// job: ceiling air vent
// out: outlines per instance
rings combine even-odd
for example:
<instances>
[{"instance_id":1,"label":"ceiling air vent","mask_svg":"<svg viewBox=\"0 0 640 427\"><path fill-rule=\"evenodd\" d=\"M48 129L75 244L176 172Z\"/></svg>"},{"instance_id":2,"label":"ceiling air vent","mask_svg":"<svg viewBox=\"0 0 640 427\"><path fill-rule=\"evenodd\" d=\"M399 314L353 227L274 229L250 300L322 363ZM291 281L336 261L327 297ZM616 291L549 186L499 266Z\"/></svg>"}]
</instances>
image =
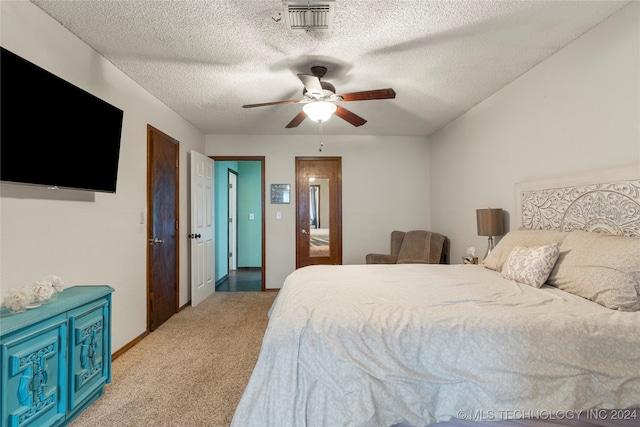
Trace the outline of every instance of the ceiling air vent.
<instances>
[{"instance_id":1,"label":"ceiling air vent","mask_svg":"<svg viewBox=\"0 0 640 427\"><path fill-rule=\"evenodd\" d=\"M334 0L304 1L291 1L283 0L285 22L292 31L317 32L323 32L330 31L333 23L334 7L335 5Z\"/></svg>"}]
</instances>

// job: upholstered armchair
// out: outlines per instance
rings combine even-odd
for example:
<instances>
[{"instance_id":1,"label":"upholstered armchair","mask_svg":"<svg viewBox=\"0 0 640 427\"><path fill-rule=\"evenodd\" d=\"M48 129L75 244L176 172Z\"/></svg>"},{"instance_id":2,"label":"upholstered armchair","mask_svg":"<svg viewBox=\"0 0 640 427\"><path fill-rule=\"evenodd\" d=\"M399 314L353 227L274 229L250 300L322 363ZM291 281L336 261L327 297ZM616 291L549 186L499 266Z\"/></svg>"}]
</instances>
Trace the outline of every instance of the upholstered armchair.
<instances>
[{"instance_id":1,"label":"upholstered armchair","mask_svg":"<svg viewBox=\"0 0 640 427\"><path fill-rule=\"evenodd\" d=\"M396 231L392 231L391 236L391 243L390 254L378 254L372 253L366 255L366 264L398 264L407 263L448 264L448 238L438 233L422 230L407 231L409 232Z\"/></svg>"}]
</instances>

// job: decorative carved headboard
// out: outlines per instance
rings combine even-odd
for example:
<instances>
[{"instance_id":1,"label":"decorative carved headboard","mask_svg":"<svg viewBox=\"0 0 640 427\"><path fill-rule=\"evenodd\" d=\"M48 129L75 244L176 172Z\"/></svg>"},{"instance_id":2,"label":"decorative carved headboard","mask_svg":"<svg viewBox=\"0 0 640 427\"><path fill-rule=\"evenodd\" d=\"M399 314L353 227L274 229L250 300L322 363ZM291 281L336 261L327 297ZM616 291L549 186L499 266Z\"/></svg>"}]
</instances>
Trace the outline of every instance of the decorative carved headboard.
<instances>
[{"instance_id":1,"label":"decorative carved headboard","mask_svg":"<svg viewBox=\"0 0 640 427\"><path fill-rule=\"evenodd\" d=\"M566 231L580 230L627 236L640 237L640 165L600 171L591 174L558 179L516 184L517 216L520 222L520 226L533 229L546 229Z\"/></svg>"}]
</instances>

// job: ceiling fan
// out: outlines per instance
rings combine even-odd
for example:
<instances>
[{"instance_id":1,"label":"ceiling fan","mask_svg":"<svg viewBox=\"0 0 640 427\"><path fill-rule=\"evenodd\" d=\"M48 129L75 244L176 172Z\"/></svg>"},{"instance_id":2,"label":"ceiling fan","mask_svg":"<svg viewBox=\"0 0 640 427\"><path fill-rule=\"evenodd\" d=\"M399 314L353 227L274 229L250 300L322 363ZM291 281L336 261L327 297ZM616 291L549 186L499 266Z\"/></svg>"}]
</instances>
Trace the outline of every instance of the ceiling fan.
<instances>
[{"instance_id":1,"label":"ceiling fan","mask_svg":"<svg viewBox=\"0 0 640 427\"><path fill-rule=\"evenodd\" d=\"M389 99L395 98L396 94L394 90L390 88L341 94L336 94L335 87L330 83L321 81L328 69L323 66L312 66L311 70L312 74L297 74L304 86L302 100L288 100L255 104L243 105L243 108L248 108L277 105L301 103L305 104L302 110L287 124L286 128L295 128L308 116L313 120L321 123L327 120L334 114L356 127L366 124L366 120L341 106L335 104L338 102L345 102L366 100Z\"/></svg>"}]
</instances>

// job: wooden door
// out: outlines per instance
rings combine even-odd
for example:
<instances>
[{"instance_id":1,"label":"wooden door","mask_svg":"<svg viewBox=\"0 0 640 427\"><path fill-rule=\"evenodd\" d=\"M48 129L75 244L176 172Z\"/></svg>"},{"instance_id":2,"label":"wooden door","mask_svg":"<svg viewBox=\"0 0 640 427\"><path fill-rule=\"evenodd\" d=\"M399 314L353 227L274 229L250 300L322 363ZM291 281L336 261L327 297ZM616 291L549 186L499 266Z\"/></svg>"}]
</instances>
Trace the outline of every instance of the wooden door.
<instances>
[{"instance_id":1,"label":"wooden door","mask_svg":"<svg viewBox=\"0 0 640 427\"><path fill-rule=\"evenodd\" d=\"M296 157L296 268L318 264L342 264L342 232L341 181L341 157Z\"/></svg>"},{"instance_id":2,"label":"wooden door","mask_svg":"<svg viewBox=\"0 0 640 427\"><path fill-rule=\"evenodd\" d=\"M191 305L196 306L215 292L215 258L214 235L214 160L196 151L191 151L190 174L191 184L190 188L191 228L189 235L190 243L190 261L191 269L190 273Z\"/></svg>"},{"instance_id":3,"label":"wooden door","mask_svg":"<svg viewBox=\"0 0 640 427\"><path fill-rule=\"evenodd\" d=\"M179 142L151 126L148 126L147 137L148 142L147 173L148 177L147 200L148 219L147 224L147 319L148 331L153 331L179 310L178 289L178 263L179 259L178 232L179 208L178 210Z\"/></svg>"}]
</instances>

